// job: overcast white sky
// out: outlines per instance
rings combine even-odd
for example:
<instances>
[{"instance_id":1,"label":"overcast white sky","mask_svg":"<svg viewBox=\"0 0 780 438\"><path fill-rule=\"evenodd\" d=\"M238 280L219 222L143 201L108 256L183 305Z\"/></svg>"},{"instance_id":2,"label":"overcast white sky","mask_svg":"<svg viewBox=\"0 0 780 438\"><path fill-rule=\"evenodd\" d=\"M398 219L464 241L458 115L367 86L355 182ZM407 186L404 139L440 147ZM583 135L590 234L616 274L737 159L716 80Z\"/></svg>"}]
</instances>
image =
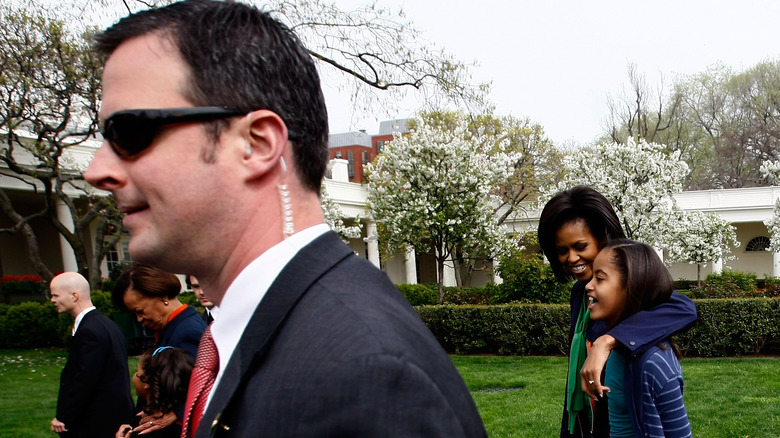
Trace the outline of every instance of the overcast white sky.
<instances>
[{"instance_id":1,"label":"overcast white sky","mask_svg":"<svg viewBox=\"0 0 780 438\"><path fill-rule=\"evenodd\" d=\"M768 0L657 0L653 1L563 0L377 0L379 5L402 6L408 16L427 38L465 62L476 60L481 65L473 71L476 82L493 81L491 97L500 115L526 116L543 125L549 137L556 142L573 141L584 145L600 133L607 114L606 100L608 94L617 95L627 83L627 65L632 61L653 85L662 73L668 84L676 74L690 74L702 72L710 65L721 62L740 72L766 59L780 59L780 1ZM415 107L387 117L357 117L356 123L347 97L325 86L325 91L329 109L331 134L365 128L370 133L377 133L380 120L409 117L414 114ZM360 0L334 0L346 9L351 5L360 4Z\"/></svg>"}]
</instances>

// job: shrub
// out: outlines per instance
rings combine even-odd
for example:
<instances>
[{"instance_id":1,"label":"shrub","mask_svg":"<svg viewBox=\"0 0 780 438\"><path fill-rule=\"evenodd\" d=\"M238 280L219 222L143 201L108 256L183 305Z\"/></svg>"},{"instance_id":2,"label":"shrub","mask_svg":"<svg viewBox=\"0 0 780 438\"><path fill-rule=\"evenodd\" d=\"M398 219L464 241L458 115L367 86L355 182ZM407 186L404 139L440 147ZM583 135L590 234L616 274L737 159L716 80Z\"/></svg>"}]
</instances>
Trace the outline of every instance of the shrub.
<instances>
[{"instance_id":1,"label":"shrub","mask_svg":"<svg viewBox=\"0 0 780 438\"><path fill-rule=\"evenodd\" d=\"M763 290L763 296L771 298L772 297L780 297L780 278L771 276L766 276L764 279L757 282L757 286L760 288L759 291Z\"/></svg>"},{"instance_id":2,"label":"shrub","mask_svg":"<svg viewBox=\"0 0 780 438\"><path fill-rule=\"evenodd\" d=\"M569 305L528 304L517 304L486 306L456 306L447 304L443 305L417 307L418 313L443 346L449 353L460 354L540 355L565 353L567 349L570 316Z\"/></svg>"},{"instance_id":3,"label":"shrub","mask_svg":"<svg viewBox=\"0 0 780 438\"><path fill-rule=\"evenodd\" d=\"M119 311L113 305L111 299L111 293L108 291L102 291L91 291L90 296L94 306L95 306L98 311L110 319L111 319L113 314Z\"/></svg>"},{"instance_id":4,"label":"shrub","mask_svg":"<svg viewBox=\"0 0 780 438\"><path fill-rule=\"evenodd\" d=\"M0 348L30 348L54 346L62 345L60 333L61 327L59 314L54 306L49 303L26 302L10 307L5 315L0 316Z\"/></svg>"},{"instance_id":5,"label":"shrub","mask_svg":"<svg viewBox=\"0 0 780 438\"><path fill-rule=\"evenodd\" d=\"M446 305L420 306L415 309L448 353L457 354L538 355L566 354L568 350L568 338L571 308L567 305L541 304L511 304L488 306L462 306ZM685 355L706 356L727 356L766 353L774 351L780 343L780 299L755 298L751 299L716 299L695 301L700 318L688 330L674 336Z\"/></svg>"},{"instance_id":6,"label":"shrub","mask_svg":"<svg viewBox=\"0 0 780 438\"><path fill-rule=\"evenodd\" d=\"M198 308L202 308L196 294L192 292L184 292L179 294L178 298L181 303L190 305Z\"/></svg>"},{"instance_id":7,"label":"shrub","mask_svg":"<svg viewBox=\"0 0 780 438\"><path fill-rule=\"evenodd\" d=\"M674 337L686 354L701 356L724 356L762 353L769 345L777 342L780 338L780 299L755 298L753 299L707 299L695 300L699 317L689 330Z\"/></svg>"},{"instance_id":8,"label":"shrub","mask_svg":"<svg viewBox=\"0 0 780 438\"><path fill-rule=\"evenodd\" d=\"M411 305L415 306L426 305L433 305L438 303L438 286L434 284L398 284L396 286L403 295L404 295Z\"/></svg>"},{"instance_id":9,"label":"shrub","mask_svg":"<svg viewBox=\"0 0 780 438\"><path fill-rule=\"evenodd\" d=\"M512 257L502 259L497 269L504 281L500 286L501 294L498 302L557 303L568 303L570 295L570 285L561 283L556 280L551 267L543 262L539 255L517 254Z\"/></svg>"},{"instance_id":10,"label":"shrub","mask_svg":"<svg viewBox=\"0 0 780 438\"><path fill-rule=\"evenodd\" d=\"M45 293L47 289L47 285L41 277L32 275L23 275L19 276L7 275L0 278L0 292L8 295L13 294L41 296L39 297L45 298Z\"/></svg>"},{"instance_id":11,"label":"shrub","mask_svg":"<svg viewBox=\"0 0 780 438\"><path fill-rule=\"evenodd\" d=\"M500 286L489 284L491 285L464 288L450 287L444 287L444 303L461 305L470 304L493 304L497 303L501 293Z\"/></svg>"},{"instance_id":12,"label":"shrub","mask_svg":"<svg viewBox=\"0 0 780 438\"><path fill-rule=\"evenodd\" d=\"M757 278L756 274L736 271L724 271L719 274L708 274L701 287L692 287L687 294L692 298L748 298L761 296L764 294L759 292L756 286Z\"/></svg>"},{"instance_id":13,"label":"shrub","mask_svg":"<svg viewBox=\"0 0 780 438\"><path fill-rule=\"evenodd\" d=\"M674 282L674 289L678 291L685 290L689 290L697 286L698 282L697 280L677 280L675 281Z\"/></svg>"}]
</instances>

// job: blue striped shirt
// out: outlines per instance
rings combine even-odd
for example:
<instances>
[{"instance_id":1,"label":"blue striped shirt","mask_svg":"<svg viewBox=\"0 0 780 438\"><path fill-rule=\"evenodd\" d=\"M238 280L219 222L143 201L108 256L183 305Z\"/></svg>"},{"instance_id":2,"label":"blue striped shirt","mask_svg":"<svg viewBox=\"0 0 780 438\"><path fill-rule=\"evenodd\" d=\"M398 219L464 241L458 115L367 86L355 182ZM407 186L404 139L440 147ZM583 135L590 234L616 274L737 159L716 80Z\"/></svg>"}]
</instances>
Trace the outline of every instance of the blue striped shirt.
<instances>
[{"instance_id":1,"label":"blue striped shirt","mask_svg":"<svg viewBox=\"0 0 780 438\"><path fill-rule=\"evenodd\" d=\"M689 421L683 398L683 382L682 369L679 361L669 346L666 350L656 347L650 349L639 357L631 361L626 378L626 396L633 398L634 403L629 405L639 411L633 413L632 417L638 421L635 425L643 437L674 438L681 438L692 437ZM641 389L641 393L636 393L636 389Z\"/></svg>"}]
</instances>

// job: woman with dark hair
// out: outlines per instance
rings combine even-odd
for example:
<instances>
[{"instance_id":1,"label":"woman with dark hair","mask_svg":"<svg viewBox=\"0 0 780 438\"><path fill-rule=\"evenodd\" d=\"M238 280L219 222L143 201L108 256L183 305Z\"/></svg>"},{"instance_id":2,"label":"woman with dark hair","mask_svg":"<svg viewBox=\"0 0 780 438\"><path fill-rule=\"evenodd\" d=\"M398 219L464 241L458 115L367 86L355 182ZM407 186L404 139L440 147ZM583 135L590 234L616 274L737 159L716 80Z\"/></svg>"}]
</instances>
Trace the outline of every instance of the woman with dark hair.
<instances>
[{"instance_id":1,"label":"woman with dark hair","mask_svg":"<svg viewBox=\"0 0 780 438\"><path fill-rule=\"evenodd\" d=\"M173 411L175 407L185 402L190 378L195 361L182 349L165 346L156 349L147 351L140 357L137 366L137 372L133 375L132 380L138 397L146 400L146 405L143 412L148 415L155 412L168 413ZM163 438L180 438L182 426L179 421L161 429L150 433L145 433L144 436ZM130 436L134 429L127 424L121 426L115 438L124 438Z\"/></svg>"},{"instance_id":2,"label":"woman with dark hair","mask_svg":"<svg viewBox=\"0 0 780 438\"><path fill-rule=\"evenodd\" d=\"M609 393L609 421L611 437L667 437L686 438L692 436L690 426L683 399L683 377L679 360L681 356L679 348L667 338L638 355L631 355L626 348L618 346L611 352L606 366L605 391ZM652 309L668 301L673 293L673 279L654 250L645 244L626 239L619 239L607 243L593 262L594 276L585 287L588 300L588 312L592 320L605 322L610 329L635 314Z\"/></svg>"},{"instance_id":3,"label":"woman with dark hair","mask_svg":"<svg viewBox=\"0 0 780 438\"><path fill-rule=\"evenodd\" d=\"M691 300L674 292L668 301L647 311L638 313L610 328L602 321L591 322L587 314L585 286L593 277L593 262L599 252L609 241L626 237L620 221L608 200L598 192L586 186L577 186L555 195L545 206L540 217L538 236L541 247L559 281L565 282L574 279L571 298L570 354L565 403L560 437L609 437L608 405L602 380L602 374L611 350L621 344L634 355L639 354L695 321L697 316L695 306ZM599 399L594 408L590 401L590 396Z\"/></svg>"},{"instance_id":4,"label":"woman with dark hair","mask_svg":"<svg viewBox=\"0 0 780 438\"><path fill-rule=\"evenodd\" d=\"M192 357L196 357L199 341L207 326L196 309L180 302L177 297L181 291L181 283L176 275L142 264L134 263L125 268L118 278L112 291L112 301L117 308L135 313L137 320L146 327L155 331L156 346L168 345L183 349Z\"/></svg>"},{"instance_id":5,"label":"woman with dark hair","mask_svg":"<svg viewBox=\"0 0 780 438\"><path fill-rule=\"evenodd\" d=\"M195 308L181 303L178 299L182 284L176 275L142 264L134 263L125 268L118 278L112 291L112 301L117 308L135 313L137 320L146 327L154 330L157 347L170 346L183 349L192 359L196 357L199 342L207 326ZM150 414L144 412L143 421L138 430L163 428L184 417L184 399L174 410L164 413L159 412ZM137 409L141 410L145 409L145 399L138 397Z\"/></svg>"}]
</instances>

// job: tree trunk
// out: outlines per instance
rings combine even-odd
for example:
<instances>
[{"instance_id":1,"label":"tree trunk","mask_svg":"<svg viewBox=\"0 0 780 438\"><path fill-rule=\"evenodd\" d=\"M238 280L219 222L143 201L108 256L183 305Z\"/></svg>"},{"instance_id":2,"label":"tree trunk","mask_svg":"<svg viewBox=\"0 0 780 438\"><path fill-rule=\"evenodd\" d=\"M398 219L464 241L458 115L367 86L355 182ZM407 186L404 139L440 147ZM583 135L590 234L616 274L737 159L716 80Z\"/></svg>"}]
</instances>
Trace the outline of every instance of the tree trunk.
<instances>
[{"instance_id":1,"label":"tree trunk","mask_svg":"<svg viewBox=\"0 0 780 438\"><path fill-rule=\"evenodd\" d=\"M438 303L441 304L443 303L443 297L444 263L444 257L437 257L438 285Z\"/></svg>"},{"instance_id":2,"label":"tree trunk","mask_svg":"<svg viewBox=\"0 0 780 438\"><path fill-rule=\"evenodd\" d=\"M35 272L48 284L53 277L53 273L48 268L42 260L40 252L40 248L37 237L33 229L25 219L13 209L11 202L4 191L0 189L0 207L5 215L8 217L24 238L27 245L29 260Z\"/></svg>"},{"instance_id":3,"label":"tree trunk","mask_svg":"<svg viewBox=\"0 0 780 438\"><path fill-rule=\"evenodd\" d=\"M697 263L697 285L700 289L702 287L701 272L701 263Z\"/></svg>"}]
</instances>

